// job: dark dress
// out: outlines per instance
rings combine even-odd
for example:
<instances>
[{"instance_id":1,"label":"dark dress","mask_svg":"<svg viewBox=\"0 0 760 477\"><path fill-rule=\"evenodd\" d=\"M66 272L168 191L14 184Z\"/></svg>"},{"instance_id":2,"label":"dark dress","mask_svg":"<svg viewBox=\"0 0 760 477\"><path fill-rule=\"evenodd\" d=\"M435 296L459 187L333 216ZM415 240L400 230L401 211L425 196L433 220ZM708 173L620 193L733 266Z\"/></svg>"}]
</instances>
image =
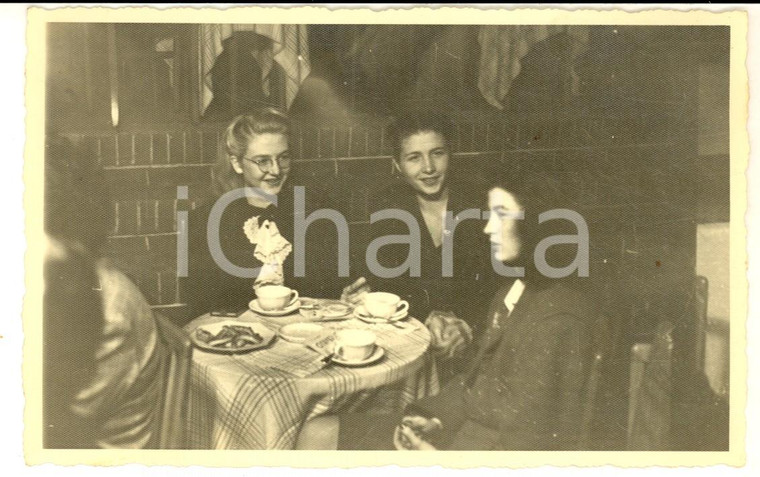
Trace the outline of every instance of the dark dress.
<instances>
[{"instance_id":1,"label":"dark dress","mask_svg":"<svg viewBox=\"0 0 760 477\"><path fill-rule=\"evenodd\" d=\"M220 246L228 261L239 267L252 268L262 267L262 262L254 256L255 245L251 244L244 231L244 223L252 217L258 216L260 225L266 219L275 223L281 235L293 245L293 249L283 264L285 285L299 291L300 296L323 297L337 297L348 279L338 276L337 234L335 225L323 220L316 221L308 227L305 242L305 275L300 277L294 275L295 244L294 239L294 212L293 187L284 187L278 196L278 206L271 205L263 209L251 205L243 198L230 203L221 216L220 227ZM192 211L188 219L188 276L180 279L181 298L188 306L188 319L215 310L243 310L254 297L253 286L255 279L236 276L225 271L216 263L210 252L207 239L207 226L213 203L208 203ZM320 193L308 194L312 191L307 189L307 215L322 202Z\"/></svg>"},{"instance_id":2,"label":"dark dress","mask_svg":"<svg viewBox=\"0 0 760 477\"><path fill-rule=\"evenodd\" d=\"M494 273L490 260L490 245L487 236L482 232L486 222L481 219L455 220L453 231L444 232L444 244L436 248L425 224L416 195L406 183L398 181L373 196L370 201L372 212L390 209L400 209L410 213L419 225L421 238L420 276L412 276L411 270L398 277L381 279L368 269L364 272L373 290L391 292L399 295L410 303L410 314L421 320L425 319L432 310L453 312L471 326L477 334L482 330L482 321L488 301L495 289ZM465 210L474 209L481 212L486 210L486 192L467 182L450 185L447 210L455 217ZM385 268L398 267L406 261L410 252L409 244L389 244L379 248L377 252L377 262ZM371 224L368 244L379 237L391 235L410 235L406 223L396 219L386 219ZM444 276L443 265L445 242L453 240L453 259L452 276Z\"/></svg>"},{"instance_id":3,"label":"dark dress","mask_svg":"<svg viewBox=\"0 0 760 477\"><path fill-rule=\"evenodd\" d=\"M479 342L478 353L467 371L454 379L436 395L415 402L408 406L404 414L439 418L445 428L432 439L436 448L452 450L568 450L577 449L581 425L584 390L591 359L591 329L595 314L583 295L565 285L557 284L545 289L536 289L528 285L512 313L508 314L503 301L511 285L499 289L490 305L488 316L493 321ZM391 416L361 425L356 415L341 416L340 449L392 449L393 430L402 416Z\"/></svg>"}]
</instances>

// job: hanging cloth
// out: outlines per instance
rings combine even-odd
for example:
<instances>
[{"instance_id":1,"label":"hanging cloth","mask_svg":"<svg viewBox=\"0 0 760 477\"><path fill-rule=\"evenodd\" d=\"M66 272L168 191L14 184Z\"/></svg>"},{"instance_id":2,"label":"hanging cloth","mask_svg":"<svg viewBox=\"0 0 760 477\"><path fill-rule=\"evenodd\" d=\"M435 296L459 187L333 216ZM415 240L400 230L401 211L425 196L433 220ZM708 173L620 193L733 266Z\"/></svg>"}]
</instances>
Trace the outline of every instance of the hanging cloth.
<instances>
[{"instance_id":1,"label":"hanging cloth","mask_svg":"<svg viewBox=\"0 0 760 477\"><path fill-rule=\"evenodd\" d=\"M254 32L273 41L271 48L250 52L258 63L261 70L263 90L265 94L269 93L272 67L275 61L281 66L285 73L286 79L285 95L288 108L296 96L301 84L310 73L310 67L306 25L272 24L204 24L200 26L199 45L200 52L199 59L200 65L201 89L200 113L203 114L213 99L212 82L210 72L217 58L223 51L223 42L234 33L240 31Z\"/></svg>"},{"instance_id":2,"label":"hanging cloth","mask_svg":"<svg viewBox=\"0 0 760 477\"><path fill-rule=\"evenodd\" d=\"M576 55L588 44L589 27L584 25L573 26L555 25L486 25L479 28L478 40L481 48L479 67L478 88L485 99L492 105L499 109L503 109L502 99L506 96L513 81L519 73L521 68L521 60L530 50L532 46L558 33L566 33L570 35L576 45L573 50Z\"/></svg>"}]
</instances>

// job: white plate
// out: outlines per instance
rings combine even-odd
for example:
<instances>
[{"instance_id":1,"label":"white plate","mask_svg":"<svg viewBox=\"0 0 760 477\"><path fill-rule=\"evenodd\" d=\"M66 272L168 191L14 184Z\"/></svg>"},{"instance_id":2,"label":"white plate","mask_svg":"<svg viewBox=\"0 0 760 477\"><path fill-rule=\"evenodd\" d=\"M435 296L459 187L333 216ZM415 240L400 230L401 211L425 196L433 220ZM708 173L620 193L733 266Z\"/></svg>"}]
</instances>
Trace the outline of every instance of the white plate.
<instances>
[{"instance_id":1,"label":"white plate","mask_svg":"<svg viewBox=\"0 0 760 477\"><path fill-rule=\"evenodd\" d=\"M346 361L342 359L336 355L332 358L332 361L338 364L345 366L362 366L370 364L375 362L381 359L384 355L384 349L380 346L376 346L375 350L372 355L365 359L360 361Z\"/></svg>"},{"instance_id":2,"label":"white plate","mask_svg":"<svg viewBox=\"0 0 760 477\"><path fill-rule=\"evenodd\" d=\"M277 310L263 310L258 303L257 299L253 299L249 304L249 308L256 313L261 315L268 316L283 316L291 314L295 312L299 309L301 305L300 300L296 300L293 304L285 308Z\"/></svg>"},{"instance_id":3,"label":"white plate","mask_svg":"<svg viewBox=\"0 0 760 477\"><path fill-rule=\"evenodd\" d=\"M261 324L235 320L226 320L220 322L203 325L198 326L190 332L190 338L194 345L201 349L213 352L230 354L235 353L241 353L263 348L269 345L275 337L275 333ZM239 347L229 348L212 346L199 339L197 335L198 330L202 329L214 335L218 334L224 326L242 326L251 328L252 331L260 335L264 339L259 343L252 343Z\"/></svg>"},{"instance_id":4,"label":"white plate","mask_svg":"<svg viewBox=\"0 0 760 477\"><path fill-rule=\"evenodd\" d=\"M279 329L279 335L285 340L296 343L302 343L319 335L324 328L320 325L312 323L299 322L285 325Z\"/></svg>"},{"instance_id":5,"label":"white plate","mask_svg":"<svg viewBox=\"0 0 760 477\"><path fill-rule=\"evenodd\" d=\"M337 321L350 318L353 314L354 310L353 306L337 301L325 301L321 302L311 299L302 299L302 306L299 311L301 315L310 320L317 321Z\"/></svg>"},{"instance_id":6,"label":"white plate","mask_svg":"<svg viewBox=\"0 0 760 477\"><path fill-rule=\"evenodd\" d=\"M388 318L382 318L373 316L368 313L363 305L359 305L354 311L354 315L361 320L370 323L385 323L399 321L407 317L409 312L405 310L400 311Z\"/></svg>"}]
</instances>

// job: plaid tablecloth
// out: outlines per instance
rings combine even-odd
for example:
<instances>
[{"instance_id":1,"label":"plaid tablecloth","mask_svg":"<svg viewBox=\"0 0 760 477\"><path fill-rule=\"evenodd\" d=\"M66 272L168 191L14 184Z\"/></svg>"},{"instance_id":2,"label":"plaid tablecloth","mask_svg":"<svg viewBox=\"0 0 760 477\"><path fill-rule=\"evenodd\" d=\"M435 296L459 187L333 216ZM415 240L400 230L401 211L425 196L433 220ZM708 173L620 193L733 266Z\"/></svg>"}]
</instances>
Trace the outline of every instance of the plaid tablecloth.
<instances>
[{"instance_id":1,"label":"plaid tablecloth","mask_svg":"<svg viewBox=\"0 0 760 477\"><path fill-rule=\"evenodd\" d=\"M438 383L434 361L429 353L430 335L424 325L412 318L405 321L416 326L414 330L403 330L388 324L368 324L354 318L348 320L322 323L326 328L364 328L373 330L378 336L378 344L384 348L386 354L377 363L361 367L345 367L335 363L325 366L317 353L301 344L290 343L278 337L270 347L246 354L230 355L205 352L199 349L194 351L188 410L187 433L190 447L200 449L293 449L303 422L323 414L347 411L388 412L401 409L414 400L438 392ZM259 322L276 332L282 325L306 320L299 314L275 318L259 316L250 310L239 317L240 321ZM191 331L201 325L229 319L204 315L186 326Z\"/></svg>"}]
</instances>

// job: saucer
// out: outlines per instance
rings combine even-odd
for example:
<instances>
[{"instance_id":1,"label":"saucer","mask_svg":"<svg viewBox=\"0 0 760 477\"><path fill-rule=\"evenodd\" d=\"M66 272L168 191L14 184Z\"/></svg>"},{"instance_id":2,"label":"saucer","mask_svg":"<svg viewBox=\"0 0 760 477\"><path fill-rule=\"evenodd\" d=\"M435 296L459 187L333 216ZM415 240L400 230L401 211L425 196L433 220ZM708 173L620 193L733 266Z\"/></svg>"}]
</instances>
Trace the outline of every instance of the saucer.
<instances>
[{"instance_id":1,"label":"saucer","mask_svg":"<svg viewBox=\"0 0 760 477\"><path fill-rule=\"evenodd\" d=\"M337 355L333 355L332 362L345 366L362 366L373 363L381 359L385 355L384 349L380 346L376 346L375 351L367 358L363 360L357 361L346 361Z\"/></svg>"},{"instance_id":2,"label":"saucer","mask_svg":"<svg viewBox=\"0 0 760 477\"><path fill-rule=\"evenodd\" d=\"M352 306L339 302L335 303L327 303L323 304L322 309L322 318L328 320L341 318L346 317L351 314L354 310Z\"/></svg>"},{"instance_id":3,"label":"saucer","mask_svg":"<svg viewBox=\"0 0 760 477\"><path fill-rule=\"evenodd\" d=\"M258 300L254 298L249 304L249 308L256 313L261 315L268 316L283 316L291 314L295 312L299 309L301 305L300 300L296 300L293 304L285 308L276 310L265 310L258 305Z\"/></svg>"},{"instance_id":4,"label":"saucer","mask_svg":"<svg viewBox=\"0 0 760 477\"><path fill-rule=\"evenodd\" d=\"M399 321L407 317L409 312L405 310L400 311L388 318L382 318L373 316L368 313L364 305L360 305L354 310L354 315L361 320L370 323L385 323Z\"/></svg>"}]
</instances>

